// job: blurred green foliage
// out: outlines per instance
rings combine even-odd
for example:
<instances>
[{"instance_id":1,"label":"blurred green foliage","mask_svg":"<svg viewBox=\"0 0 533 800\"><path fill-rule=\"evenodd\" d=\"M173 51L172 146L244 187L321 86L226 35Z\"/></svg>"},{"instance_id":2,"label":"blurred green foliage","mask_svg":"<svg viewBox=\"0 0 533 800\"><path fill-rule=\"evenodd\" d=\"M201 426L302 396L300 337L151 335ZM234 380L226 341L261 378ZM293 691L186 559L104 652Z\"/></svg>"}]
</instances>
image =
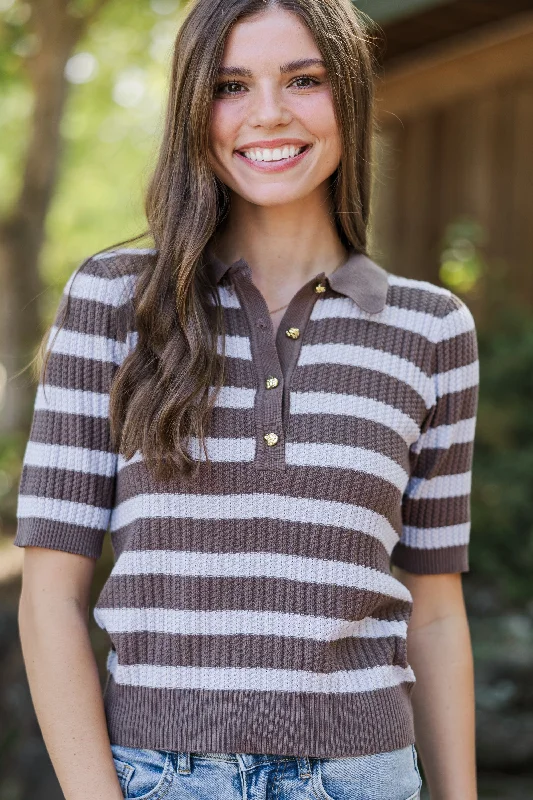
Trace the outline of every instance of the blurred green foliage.
<instances>
[{"instance_id":1,"label":"blurred green foliage","mask_svg":"<svg viewBox=\"0 0 533 800\"><path fill-rule=\"evenodd\" d=\"M530 410L533 393L533 318L530 310L522 308L517 303L503 307L492 316L490 326L478 331L481 370L480 396L473 475L471 559L472 569L490 585L497 587L503 599L519 606L533 599L533 415Z\"/></svg>"}]
</instances>

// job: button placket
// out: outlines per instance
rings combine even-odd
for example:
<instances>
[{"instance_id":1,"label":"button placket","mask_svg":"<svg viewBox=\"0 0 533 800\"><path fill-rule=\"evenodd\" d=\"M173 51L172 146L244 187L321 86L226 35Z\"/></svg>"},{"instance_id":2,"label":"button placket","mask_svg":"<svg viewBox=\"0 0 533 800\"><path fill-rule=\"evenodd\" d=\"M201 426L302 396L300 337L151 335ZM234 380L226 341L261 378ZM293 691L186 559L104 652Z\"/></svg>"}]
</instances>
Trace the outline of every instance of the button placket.
<instances>
[{"instance_id":1,"label":"button placket","mask_svg":"<svg viewBox=\"0 0 533 800\"><path fill-rule=\"evenodd\" d=\"M266 301L251 279L251 270L245 261L232 268L232 275L237 278L234 285L242 307L248 319L252 354L258 378L254 410L257 434L254 466L259 469L286 469L285 450L288 416L289 390L288 378L297 361L301 345L301 336L317 297L316 282L324 277L323 273L300 289L294 296L285 312L276 336L269 316Z\"/></svg>"}]
</instances>

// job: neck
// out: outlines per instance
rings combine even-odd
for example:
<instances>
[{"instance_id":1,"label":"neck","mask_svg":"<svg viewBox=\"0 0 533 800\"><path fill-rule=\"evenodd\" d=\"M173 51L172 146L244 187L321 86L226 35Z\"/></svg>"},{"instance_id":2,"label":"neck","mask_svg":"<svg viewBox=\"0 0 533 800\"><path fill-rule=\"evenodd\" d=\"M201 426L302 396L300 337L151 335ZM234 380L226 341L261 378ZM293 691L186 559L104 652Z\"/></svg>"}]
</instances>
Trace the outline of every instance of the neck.
<instances>
[{"instance_id":1,"label":"neck","mask_svg":"<svg viewBox=\"0 0 533 800\"><path fill-rule=\"evenodd\" d=\"M263 293L270 305L280 305L292 296L298 288L322 271L329 274L344 262L348 254L338 235L325 193L317 192L303 200L281 206L269 207L254 205L234 193L231 198L231 209L223 228L219 230L213 240L214 250L224 262L230 264L243 257L250 266L254 282Z\"/></svg>"}]
</instances>

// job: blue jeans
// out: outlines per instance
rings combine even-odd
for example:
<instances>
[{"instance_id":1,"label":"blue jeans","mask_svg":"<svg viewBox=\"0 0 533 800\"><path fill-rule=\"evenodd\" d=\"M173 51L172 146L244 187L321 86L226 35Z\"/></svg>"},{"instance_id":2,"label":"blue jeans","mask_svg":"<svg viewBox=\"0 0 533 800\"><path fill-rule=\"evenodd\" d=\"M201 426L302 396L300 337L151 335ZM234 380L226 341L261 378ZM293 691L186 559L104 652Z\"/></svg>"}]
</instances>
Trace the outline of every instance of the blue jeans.
<instances>
[{"instance_id":1,"label":"blue jeans","mask_svg":"<svg viewBox=\"0 0 533 800\"><path fill-rule=\"evenodd\" d=\"M422 783L417 762L417 754L414 746L368 756L325 758L243 753L202 753L139 749L112 744L111 748L117 773L124 797L136 800L418 800Z\"/></svg>"}]
</instances>

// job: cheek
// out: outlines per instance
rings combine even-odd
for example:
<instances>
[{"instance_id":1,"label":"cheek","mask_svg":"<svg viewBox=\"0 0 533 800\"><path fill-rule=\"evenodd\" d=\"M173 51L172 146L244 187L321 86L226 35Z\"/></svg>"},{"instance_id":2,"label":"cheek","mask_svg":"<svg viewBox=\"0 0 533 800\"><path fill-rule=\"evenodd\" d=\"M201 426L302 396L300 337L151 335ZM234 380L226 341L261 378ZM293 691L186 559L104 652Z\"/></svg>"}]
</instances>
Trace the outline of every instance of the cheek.
<instances>
[{"instance_id":1,"label":"cheek","mask_svg":"<svg viewBox=\"0 0 533 800\"><path fill-rule=\"evenodd\" d=\"M239 125L238 116L235 109L228 108L229 104L215 102L213 105L210 128L210 145L214 150L224 148L233 147L233 145Z\"/></svg>"},{"instance_id":2,"label":"cheek","mask_svg":"<svg viewBox=\"0 0 533 800\"><path fill-rule=\"evenodd\" d=\"M326 100L323 96L318 95L306 98L306 102L297 103L294 110L299 119L303 122L307 129L320 141L326 142L328 146L336 148L340 143L340 138L338 126L330 96L328 93Z\"/></svg>"}]
</instances>

